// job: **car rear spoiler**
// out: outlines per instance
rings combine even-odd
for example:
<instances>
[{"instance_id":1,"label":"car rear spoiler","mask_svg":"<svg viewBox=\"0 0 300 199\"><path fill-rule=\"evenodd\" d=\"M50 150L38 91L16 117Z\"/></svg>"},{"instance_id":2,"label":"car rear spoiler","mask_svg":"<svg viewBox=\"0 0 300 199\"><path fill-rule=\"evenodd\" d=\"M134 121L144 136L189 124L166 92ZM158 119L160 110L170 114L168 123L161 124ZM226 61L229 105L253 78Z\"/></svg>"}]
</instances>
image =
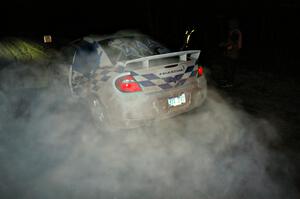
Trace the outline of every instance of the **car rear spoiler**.
<instances>
[{"instance_id":1,"label":"car rear spoiler","mask_svg":"<svg viewBox=\"0 0 300 199\"><path fill-rule=\"evenodd\" d=\"M180 61L187 61L187 57L190 57L196 60L198 59L201 51L199 50L190 50L188 51L183 51L170 53L164 54L155 55L141 58L136 59L132 60L129 60L125 62L118 62L117 66L118 65L125 67L128 65L128 64L141 62L143 67L149 67L149 61L154 60L165 58L169 58L178 56L180 57Z\"/></svg>"}]
</instances>

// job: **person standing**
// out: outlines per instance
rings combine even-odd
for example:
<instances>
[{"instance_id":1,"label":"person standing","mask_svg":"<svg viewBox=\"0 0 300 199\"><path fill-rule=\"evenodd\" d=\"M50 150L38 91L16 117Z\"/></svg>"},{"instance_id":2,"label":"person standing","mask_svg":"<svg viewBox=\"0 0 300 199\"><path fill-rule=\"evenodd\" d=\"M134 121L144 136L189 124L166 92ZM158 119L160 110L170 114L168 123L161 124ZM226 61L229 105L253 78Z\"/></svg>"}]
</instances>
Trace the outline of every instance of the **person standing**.
<instances>
[{"instance_id":1,"label":"person standing","mask_svg":"<svg viewBox=\"0 0 300 199\"><path fill-rule=\"evenodd\" d=\"M227 41L221 44L221 48L222 46L224 50L223 52L224 58L225 67L224 65L224 75L225 81L223 86L226 87L232 87L234 83L236 74L236 71L238 66L238 62L240 55L240 51L242 47L242 34L239 28L239 24L237 19L232 19L228 21L228 36Z\"/></svg>"}]
</instances>

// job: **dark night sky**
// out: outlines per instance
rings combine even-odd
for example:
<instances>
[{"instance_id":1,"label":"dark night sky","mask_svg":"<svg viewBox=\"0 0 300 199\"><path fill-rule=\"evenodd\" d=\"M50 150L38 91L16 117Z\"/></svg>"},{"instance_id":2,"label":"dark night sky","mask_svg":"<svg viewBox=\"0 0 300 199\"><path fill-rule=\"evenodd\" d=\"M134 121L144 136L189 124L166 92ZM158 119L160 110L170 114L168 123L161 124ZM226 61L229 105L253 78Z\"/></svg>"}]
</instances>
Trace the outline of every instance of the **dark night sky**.
<instances>
[{"instance_id":1,"label":"dark night sky","mask_svg":"<svg viewBox=\"0 0 300 199\"><path fill-rule=\"evenodd\" d=\"M206 1L198 1L199 5L195 5L195 1L188 0L182 1L153 1L149 0L143 1L78 1L66 2L60 1L26 1L12 2L6 5L1 5L1 23L4 27L1 32L11 33L20 32L30 33L32 32L55 31L60 33L87 32L94 30L101 32L106 32L129 27L143 29L150 29L154 26L171 26L171 28L179 25L180 20L187 22L193 21L197 23L202 20L209 20L213 23L214 17L221 14L228 16L235 15L247 18L247 20L256 20L256 18L268 15L276 20L278 24L284 25L281 21L277 21L276 17L287 17L297 11L296 1L290 0L282 1L283 3L273 3L269 0L260 1L260 3L252 3L245 1L230 0L228 1L218 1L214 0Z\"/></svg>"},{"instance_id":2,"label":"dark night sky","mask_svg":"<svg viewBox=\"0 0 300 199\"><path fill-rule=\"evenodd\" d=\"M275 58L279 52L281 59L281 63L285 60L295 60L299 57L295 51L299 48L297 44L299 32L296 27L298 23L298 16L297 12L300 7L298 1L294 0L281 0L277 2L269 0L264 0L259 2L234 0L224 1L211 0L207 1L199 1L197 6L193 0L175 1L154 1L150 0L140 1L74 1L70 2L46 1L42 1L36 2L32 1L12 2L6 5L1 5L1 36L15 35L19 36L39 36L48 33L65 37L76 37L92 33L96 33L100 34L113 32L120 29L138 29L146 33L156 37L174 47L180 46L183 33L189 24L195 24L198 28L198 42L202 48L216 46L222 38L225 21L232 16L237 17L240 21L244 39L244 52L250 51L253 55L257 57L269 50L269 58ZM295 61L294 65L299 63Z\"/></svg>"}]
</instances>

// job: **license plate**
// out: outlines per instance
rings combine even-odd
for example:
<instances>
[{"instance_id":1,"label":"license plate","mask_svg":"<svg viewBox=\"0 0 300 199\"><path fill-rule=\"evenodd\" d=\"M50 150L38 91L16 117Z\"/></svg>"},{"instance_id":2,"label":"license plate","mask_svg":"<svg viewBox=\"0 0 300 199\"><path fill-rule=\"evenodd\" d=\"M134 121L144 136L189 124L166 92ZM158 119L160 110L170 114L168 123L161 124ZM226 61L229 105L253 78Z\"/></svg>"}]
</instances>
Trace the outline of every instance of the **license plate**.
<instances>
[{"instance_id":1,"label":"license plate","mask_svg":"<svg viewBox=\"0 0 300 199\"><path fill-rule=\"evenodd\" d=\"M186 103L186 97L184 92L183 94L182 94L179 96L171 98L168 99L168 105L171 106L176 106Z\"/></svg>"}]
</instances>

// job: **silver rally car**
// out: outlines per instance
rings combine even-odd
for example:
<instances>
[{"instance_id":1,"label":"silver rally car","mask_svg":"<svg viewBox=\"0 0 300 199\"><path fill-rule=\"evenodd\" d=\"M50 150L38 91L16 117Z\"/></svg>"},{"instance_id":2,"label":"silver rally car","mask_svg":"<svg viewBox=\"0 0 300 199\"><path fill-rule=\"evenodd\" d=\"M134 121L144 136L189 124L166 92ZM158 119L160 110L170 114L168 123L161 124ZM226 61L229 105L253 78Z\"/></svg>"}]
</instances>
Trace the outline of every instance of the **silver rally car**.
<instances>
[{"instance_id":1,"label":"silver rally car","mask_svg":"<svg viewBox=\"0 0 300 199\"><path fill-rule=\"evenodd\" d=\"M207 86L205 77L202 66L196 64L201 50L193 50L176 52L172 52L164 46L145 35L137 33L118 33L108 36L89 36L72 43L75 50L69 72L69 84L72 94L85 100L90 105L92 114L99 124L112 126L119 128L132 128L148 124L154 121L172 117L191 110L201 105L205 101Z\"/></svg>"}]
</instances>

